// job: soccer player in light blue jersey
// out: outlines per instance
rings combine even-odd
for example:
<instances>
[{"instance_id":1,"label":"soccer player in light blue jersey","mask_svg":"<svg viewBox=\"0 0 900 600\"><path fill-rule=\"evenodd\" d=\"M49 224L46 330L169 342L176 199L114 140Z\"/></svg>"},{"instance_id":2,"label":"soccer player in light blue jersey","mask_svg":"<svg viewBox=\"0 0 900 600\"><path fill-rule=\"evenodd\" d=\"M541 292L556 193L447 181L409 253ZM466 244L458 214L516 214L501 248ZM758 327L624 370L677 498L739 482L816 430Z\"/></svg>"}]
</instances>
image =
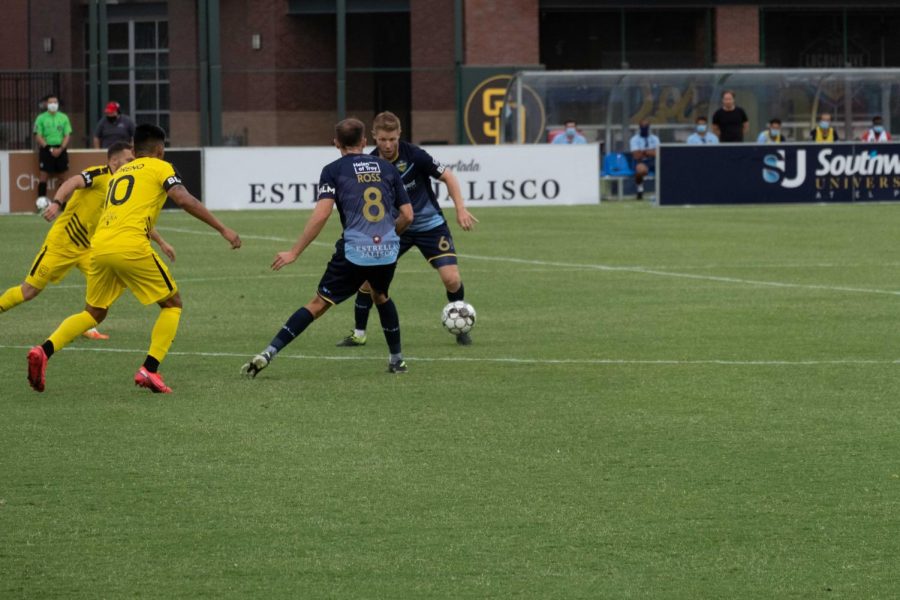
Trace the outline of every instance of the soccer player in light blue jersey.
<instances>
[{"instance_id":1,"label":"soccer player in light blue jersey","mask_svg":"<svg viewBox=\"0 0 900 600\"><path fill-rule=\"evenodd\" d=\"M335 251L320 282L315 296L288 319L266 348L243 365L241 373L252 378L269 365L277 354L331 307L354 295L364 282L368 282L390 352L388 373L405 373L408 369L402 356L399 317L395 304L388 295L400 248L400 234L413 222L413 211L399 172L389 161L363 153L366 145L365 126L360 120L351 118L340 121L335 128L335 146L341 151L341 158L327 165L322 171L315 208L301 235L291 249L277 253L271 266L276 271L295 261L323 229L336 205L343 228L342 236L335 245Z\"/></svg>"},{"instance_id":2,"label":"soccer player in light blue jersey","mask_svg":"<svg viewBox=\"0 0 900 600\"><path fill-rule=\"evenodd\" d=\"M470 231L478 221L466 209L458 180L454 173L436 160L422 148L400 140L401 126L399 118L391 112L382 112L375 117L373 124L373 134L376 147L371 153L392 163L401 173L403 184L410 198L414 214L413 222L400 238L400 257L413 247L417 247L429 264L436 269L445 287L447 299L451 302L464 300L465 290L460 275L455 247L452 235L438 203L432 183L432 179L441 181L447 185L448 193L455 206L457 222L463 230ZM355 329L351 334L339 342L337 346L363 346L366 341L366 327L372 303L372 299L367 286L363 286L357 296L355 304ZM471 345L471 339L467 332L456 336L459 345Z\"/></svg>"}]
</instances>

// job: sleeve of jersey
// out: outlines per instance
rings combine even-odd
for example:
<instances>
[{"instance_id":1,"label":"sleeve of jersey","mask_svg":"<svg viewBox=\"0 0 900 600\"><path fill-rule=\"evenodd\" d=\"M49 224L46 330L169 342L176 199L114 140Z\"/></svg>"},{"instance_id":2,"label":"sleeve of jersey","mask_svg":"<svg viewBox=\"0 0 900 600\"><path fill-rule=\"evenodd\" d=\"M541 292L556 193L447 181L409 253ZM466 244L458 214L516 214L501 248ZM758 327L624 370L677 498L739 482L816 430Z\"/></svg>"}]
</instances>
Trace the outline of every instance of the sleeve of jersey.
<instances>
[{"instance_id":1,"label":"sleeve of jersey","mask_svg":"<svg viewBox=\"0 0 900 600\"><path fill-rule=\"evenodd\" d=\"M336 197L336 182L334 176L327 167L322 170L320 178L316 200L330 199L334 200Z\"/></svg>"},{"instance_id":2,"label":"sleeve of jersey","mask_svg":"<svg viewBox=\"0 0 900 600\"><path fill-rule=\"evenodd\" d=\"M162 171L162 179L161 183L166 192L167 192L173 187L177 185L183 185L182 179L172 164L166 163L166 167Z\"/></svg>"},{"instance_id":3,"label":"sleeve of jersey","mask_svg":"<svg viewBox=\"0 0 900 600\"><path fill-rule=\"evenodd\" d=\"M81 172L80 174L84 182L86 188L92 187L94 180L97 176L101 175L106 171L103 169L89 169Z\"/></svg>"},{"instance_id":4,"label":"sleeve of jersey","mask_svg":"<svg viewBox=\"0 0 900 600\"><path fill-rule=\"evenodd\" d=\"M401 174L394 167L395 175L393 181L395 196L394 206L398 208L405 204L410 204L410 199L403 184Z\"/></svg>"},{"instance_id":5,"label":"sleeve of jersey","mask_svg":"<svg viewBox=\"0 0 900 600\"><path fill-rule=\"evenodd\" d=\"M414 157L414 161L416 165L424 170L433 178L438 179L442 176L446 168L445 166L435 159L426 151L420 148L418 148Z\"/></svg>"}]
</instances>

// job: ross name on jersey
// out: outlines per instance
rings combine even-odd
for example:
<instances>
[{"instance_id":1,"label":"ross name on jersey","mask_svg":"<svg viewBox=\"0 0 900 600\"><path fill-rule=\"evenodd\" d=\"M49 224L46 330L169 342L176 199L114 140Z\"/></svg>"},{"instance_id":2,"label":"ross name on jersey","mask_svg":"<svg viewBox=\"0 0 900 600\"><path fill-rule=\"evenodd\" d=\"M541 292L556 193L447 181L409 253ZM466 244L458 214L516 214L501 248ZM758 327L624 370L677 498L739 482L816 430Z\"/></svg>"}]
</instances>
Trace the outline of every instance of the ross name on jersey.
<instances>
[{"instance_id":1,"label":"ross name on jersey","mask_svg":"<svg viewBox=\"0 0 900 600\"><path fill-rule=\"evenodd\" d=\"M365 161L363 162L354 162L353 165L354 172L356 175L359 183L364 183L381 182L381 167L379 163L375 161Z\"/></svg>"}]
</instances>

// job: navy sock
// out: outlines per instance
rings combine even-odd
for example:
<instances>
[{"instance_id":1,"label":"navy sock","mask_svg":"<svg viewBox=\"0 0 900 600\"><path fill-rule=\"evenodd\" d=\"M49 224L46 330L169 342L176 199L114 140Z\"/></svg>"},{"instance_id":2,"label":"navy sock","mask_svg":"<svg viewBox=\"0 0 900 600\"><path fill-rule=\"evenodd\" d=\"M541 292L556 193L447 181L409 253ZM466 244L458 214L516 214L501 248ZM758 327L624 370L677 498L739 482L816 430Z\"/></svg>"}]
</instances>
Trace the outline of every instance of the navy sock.
<instances>
[{"instance_id":1,"label":"navy sock","mask_svg":"<svg viewBox=\"0 0 900 600\"><path fill-rule=\"evenodd\" d=\"M357 295L354 306L355 322L355 328L359 330L365 330L367 326L367 323L370 311L373 304L373 300L371 294L359 291Z\"/></svg>"},{"instance_id":2,"label":"navy sock","mask_svg":"<svg viewBox=\"0 0 900 600\"><path fill-rule=\"evenodd\" d=\"M449 301L451 302L464 300L464 286L461 282L459 287L457 291L453 292L447 291L446 294Z\"/></svg>"},{"instance_id":3,"label":"navy sock","mask_svg":"<svg viewBox=\"0 0 900 600\"><path fill-rule=\"evenodd\" d=\"M54 354L55 350L53 343L48 339L41 345L48 359Z\"/></svg>"},{"instance_id":4,"label":"navy sock","mask_svg":"<svg viewBox=\"0 0 900 600\"><path fill-rule=\"evenodd\" d=\"M279 351L291 342L305 330L314 320L312 313L303 306L295 312L286 322L281 329L272 340L270 345Z\"/></svg>"},{"instance_id":5,"label":"navy sock","mask_svg":"<svg viewBox=\"0 0 900 600\"><path fill-rule=\"evenodd\" d=\"M401 354L401 342L399 316L395 304L391 298L385 304L376 305L379 314L380 320L389 349L391 354Z\"/></svg>"}]
</instances>

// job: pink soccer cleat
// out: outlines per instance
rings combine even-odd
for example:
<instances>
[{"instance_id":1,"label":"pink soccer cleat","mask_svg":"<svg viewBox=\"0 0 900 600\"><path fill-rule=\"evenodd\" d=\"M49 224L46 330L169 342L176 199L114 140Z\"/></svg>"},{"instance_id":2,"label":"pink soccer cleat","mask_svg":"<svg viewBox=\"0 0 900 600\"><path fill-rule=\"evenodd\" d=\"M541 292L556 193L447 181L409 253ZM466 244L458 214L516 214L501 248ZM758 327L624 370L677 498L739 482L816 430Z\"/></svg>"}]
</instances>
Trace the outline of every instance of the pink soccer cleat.
<instances>
[{"instance_id":1,"label":"pink soccer cleat","mask_svg":"<svg viewBox=\"0 0 900 600\"><path fill-rule=\"evenodd\" d=\"M152 373L142 366L136 373L134 379L135 385L149 389L154 393L171 393L174 391L165 384L160 374L158 373Z\"/></svg>"},{"instance_id":2,"label":"pink soccer cleat","mask_svg":"<svg viewBox=\"0 0 900 600\"><path fill-rule=\"evenodd\" d=\"M48 360L45 352L41 346L35 346L29 351L27 356L28 366L28 380L32 388L38 392L43 392L45 388L45 376Z\"/></svg>"}]
</instances>

